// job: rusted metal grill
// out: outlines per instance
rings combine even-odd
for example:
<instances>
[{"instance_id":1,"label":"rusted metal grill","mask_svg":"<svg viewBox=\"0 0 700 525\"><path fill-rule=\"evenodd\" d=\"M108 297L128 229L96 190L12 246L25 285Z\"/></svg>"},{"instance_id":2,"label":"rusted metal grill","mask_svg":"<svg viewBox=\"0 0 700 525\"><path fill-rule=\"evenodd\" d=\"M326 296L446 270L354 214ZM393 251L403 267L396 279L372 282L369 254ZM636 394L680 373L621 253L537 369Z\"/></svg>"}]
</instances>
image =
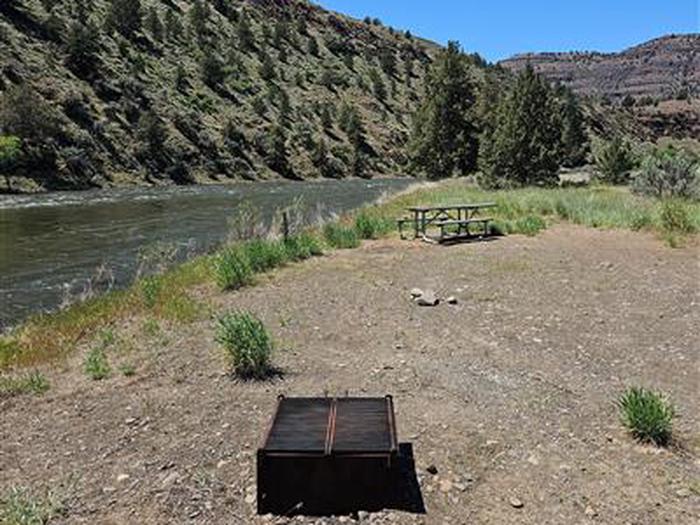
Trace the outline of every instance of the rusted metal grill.
<instances>
[{"instance_id":1,"label":"rusted metal grill","mask_svg":"<svg viewBox=\"0 0 700 525\"><path fill-rule=\"evenodd\" d=\"M382 508L393 498L398 470L398 447L392 398L288 398L281 396L263 445L258 451L257 462L258 484L258 513L288 514L337 514Z\"/></svg>"}]
</instances>

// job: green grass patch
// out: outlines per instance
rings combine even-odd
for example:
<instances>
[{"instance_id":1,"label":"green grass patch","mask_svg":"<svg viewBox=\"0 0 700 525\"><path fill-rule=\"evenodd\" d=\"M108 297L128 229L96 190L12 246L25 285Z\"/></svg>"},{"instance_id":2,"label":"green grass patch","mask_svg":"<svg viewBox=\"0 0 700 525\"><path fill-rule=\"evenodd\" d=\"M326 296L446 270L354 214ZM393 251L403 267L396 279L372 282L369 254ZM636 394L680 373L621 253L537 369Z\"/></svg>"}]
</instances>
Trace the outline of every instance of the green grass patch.
<instances>
[{"instance_id":1,"label":"green grass patch","mask_svg":"<svg viewBox=\"0 0 700 525\"><path fill-rule=\"evenodd\" d=\"M540 216L534 215L528 215L515 221L512 231L516 233L519 233L530 236L535 236L542 230L546 228L546 223Z\"/></svg>"},{"instance_id":2,"label":"green grass patch","mask_svg":"<svg viewBox=\"0 0 700 525\"><path fill-rule=\"evenodd\" d=\"M395 221L379 215L370 213L366 210L361 210L355 217L354 223L357 234L361 239L377 239L388 234L395 229Z\"/></svg>"},{"instance_id":3,"label":"green grass patch","mask_svg":"<svg viewBox=\"0 0 700 525\"><path fill-rule=\"evenodd\" d=\"M324 226L323 231L324 237L329 246L338 249L349 249L358 247L360 244L360 239L355 229L338 223L329 223Z\"/></svg>"},{"instance_id":4,"label":"green grass patch","mask_svg":"<svg viewBox=\"0 0 700 525\"><path fill-rule=\"evenodd\" d=\"M279 241L273 241L261 239L254 239L242 244L247 257L252 271L256 273L266 272L279 266L287 261L287 255L284 244Z\"/></svg>"},{"instance_id":5,"label":"green grass patch","mask_svg":"<svg viewBox=\"0 0 700 525\"><path fill-rule=\"evenodd\" d=\"M620 397L617 403L621 413L622 421L635 438L643 442L649 442L661 446L667 445L671 438L672 422L675 412L673 407L661 394L641 388L630 387Z\"/></svg>"},{"instance_id":6,"label":"green grass patch","mask_svg":"<svg viewBox=\"0 0 700 525\"><path fill-rule=\"evenodd\" d=\"M220 317L216 330L216 341L224 347L230 359L235 373L239 376L246 379L262 379L270 375L272 370L271 357L274 347L272 339L261 320L248 312L233 312Z\"/></svg>"},{"instance_id":7,"label":"green grass patch","mask_svg":"<svg viewBox=\"0 0 700 525\"><path fill-rule=\"evenodd\" d=\"M43 395L50 387L49 383L43 374L37 371L32 371L25 374L13 377L4 377L0 378L0 397L6 396L10 397L25 394Z\"/></svg>"},{"instance_id":8,"label":"green grass patch","mask_svg":"<svg viewBox=\"0 0 700 525\"><path fill-rule=\"evenodd\" d=\"M51 492L45 496L41 496L34 494L25 488L13 486L4 494L0 498L0 522L4 525L42 525L48 523L54 518L63 514L64 505L60 498Z\"/></svg>"},{"instance_id":9,"label":"green grass patch","mask_svg":"<svg viewBox=\"0 0 700 525\"><path fill-rule=\"evenodd\" d=\"M320 239L310 232L306 232L290 237L284 241L284 245L287 257L291 261L298 261L305 260L314 256L318 256L323 255L323 248Z\"/></svg>"},{"instance_id":10,"label":"green grass patch","mask_svg":"<svg viewBox=\"0 0 700 525\"><path fill-rule=\"evenodd\" d=\"M107 378L111 375L111 370L105 350L101 347L95 347L88 352L84 361L84 371L89 378L93 380L102 380Z\"/></svg>"}]
</instances>

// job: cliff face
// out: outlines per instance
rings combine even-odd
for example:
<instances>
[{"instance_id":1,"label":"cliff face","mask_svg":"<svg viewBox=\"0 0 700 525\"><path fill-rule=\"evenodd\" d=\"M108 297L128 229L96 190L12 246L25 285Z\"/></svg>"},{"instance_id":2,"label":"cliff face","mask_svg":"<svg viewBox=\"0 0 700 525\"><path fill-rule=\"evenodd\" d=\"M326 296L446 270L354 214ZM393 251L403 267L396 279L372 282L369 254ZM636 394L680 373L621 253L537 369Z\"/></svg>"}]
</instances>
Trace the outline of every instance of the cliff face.
<instances>
[{"instance_id":1,"label":"cliff face","mask_svg":"<svg viewBox=\"0 0 700 525\"><path fill-rule=\"evenodd\" d=\"M504 67L512 71L519 71L529 64L551 81L563 83L580 95L589 97L590 119L600 130L629 132L632 128L637 138L655 139L665 136L683 138L700 136L700 34L664 36L618 53L569 52L565 53L532 53L517 55L500 63Z\"/></svg>"},{"instance_id":2,"label":"cliff face","mask_svg":"<svg viewBox=\"0 0 700 525\"><path fill-rule=\"evenodd\" d=\"M700 95L700 34L664 36L618 53L569 52L565 53L532 53L517 55L501 62L502 66L515 71L524 68L528 62L539 72L552 81L563 83L579 94L613 98L621 98L629 95L636 98L647 97L664 100Z\"/></svg>"},{"instance_id":3,"label":"cliff face","mask_svg":"<svg viewBox=\"0 0 700 525\"><path fill-rule=\"evenodd\" d=\"M299 0L143 0L134 27L124 27L130 0L120 0L128 8L109 19L115 0L1 0L0 11L0 112L12 121L15 101L25 96L25 107L42 106L39 120L49 119L56 126L39 137L20 137L24 150L35 148L30 160L0 164L0 191L27 191L47 189L76 189L124 184L204 182L282 177L296 178L392 175L399 173L412 113L418 101L425 71L437 46L374 22L354 20ZM356 118L357 114L365 138L358 158ZM75 57L76 47L90 56ZM19 134L0 129L0 135ZM160 148L156 156L152 150L154 144Z\"/></svg>"}]
</instances>

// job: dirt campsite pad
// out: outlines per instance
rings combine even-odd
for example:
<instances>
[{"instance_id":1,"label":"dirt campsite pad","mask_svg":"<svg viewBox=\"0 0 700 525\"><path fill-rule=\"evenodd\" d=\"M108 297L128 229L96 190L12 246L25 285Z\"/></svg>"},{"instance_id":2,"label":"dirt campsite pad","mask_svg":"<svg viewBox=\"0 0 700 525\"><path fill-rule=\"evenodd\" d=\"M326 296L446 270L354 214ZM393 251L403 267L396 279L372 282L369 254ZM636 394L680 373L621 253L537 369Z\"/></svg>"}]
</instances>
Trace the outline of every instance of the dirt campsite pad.
<instances>
[{"instance_id":1,"label":"dirt campsite pad","mask_svg":"<svg viewBox=\"0 0 700 525\"><path fill-rule=\"evenodd\" d=\"M57 502L55 523L232 523L287 522L284 518L255 515L255 453L279 393L291 395L394 395L400 441L412 443L426 515L394 511L337 518L294 518L294 523L337 523L357 519L374 523L541 523L684 524L700 520L700 438L698 406L698 326L698 245L671 250L650 234L557 226L533 238L516 235L487 242L444 247L394 240L369 241L358 250L340 251L263 276L258 286L227 294L206 287L196 291L216 316L230 309L250 309L264 320L280 347L275 359L285 376L263 383L237 381L226 375L223 355L213 339L213 318L179 326L136 319L116 327L108 355L115 364L126 352L136 371L129 378L114 367L110 379L92 382L81 369L87 346L64 364L46 371L53 388L42 397L21 396L0 401L0 494L20 485L38 498L50 492ZM666 449L637 444L622 428L614 399L630 384L665 392L677 406L673 445ZM420 308L409 297L412 288L433 289L439 297L455 296L457 303Z\"/></svg>"}]
</instances>

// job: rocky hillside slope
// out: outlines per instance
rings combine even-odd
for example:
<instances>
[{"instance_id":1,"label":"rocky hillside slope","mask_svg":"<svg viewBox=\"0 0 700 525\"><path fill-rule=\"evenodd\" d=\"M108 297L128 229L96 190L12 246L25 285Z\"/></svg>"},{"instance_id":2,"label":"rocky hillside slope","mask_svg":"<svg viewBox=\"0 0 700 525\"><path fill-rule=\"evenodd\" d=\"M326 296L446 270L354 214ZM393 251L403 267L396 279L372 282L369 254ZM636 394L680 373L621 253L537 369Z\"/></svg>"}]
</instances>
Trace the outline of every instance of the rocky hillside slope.
<instances>
[{"instance_id":1,"label":"rocky hillside slope","mask_svg":"<svg viewBox=\"0 0 700 525\"><path fill-rule=\"evenodd\" d=\"M132 19L129 6L138 0L1 0L0 13L0 115L6 124L0 135L19 129L24 148L34 147L33 153L20 161L0 163L0 192L101 187L121 184L211 182L242 179L295 178L391 175L399 173L412 113L421 94L422 78L437 46L384 26L377 20L358 21L322 9L304 0L141 0L140 15ZM28 129L20 110L30 112L39 129Z\"/></svg>"},{"instance_id":2,"label":"rocky hillside slope","mask_svg":"<svg viewBox=\"0 0 700 525\"><path fill-rule=\"evenodd\" d=\"M628 95L635 98L648 97L659 100L700 96L700 34L665 36L617 53L572 52L562 53L530 53L517 55L499 63L504 67L516 71L523 69L528 62L538 71L552 81L563 83L579 94L619 99Z\"/></svg>"},{"instance_id":3,"label":"rocky hillside slope","mask_svg":"<svg viewBox=\"0 0 700 525\"><path fill-rule=\"evenodd\" d=\"M700 34L664 36L617 53L568 52L564 53L532 53L517 55L499 64L512 71L519 71L529 63L551 81L562 83L588 99L589 119L594 129L613 129L645 139L657 139L664 136L683 138L700 136Z\"/></svg>"}]
</instances>

